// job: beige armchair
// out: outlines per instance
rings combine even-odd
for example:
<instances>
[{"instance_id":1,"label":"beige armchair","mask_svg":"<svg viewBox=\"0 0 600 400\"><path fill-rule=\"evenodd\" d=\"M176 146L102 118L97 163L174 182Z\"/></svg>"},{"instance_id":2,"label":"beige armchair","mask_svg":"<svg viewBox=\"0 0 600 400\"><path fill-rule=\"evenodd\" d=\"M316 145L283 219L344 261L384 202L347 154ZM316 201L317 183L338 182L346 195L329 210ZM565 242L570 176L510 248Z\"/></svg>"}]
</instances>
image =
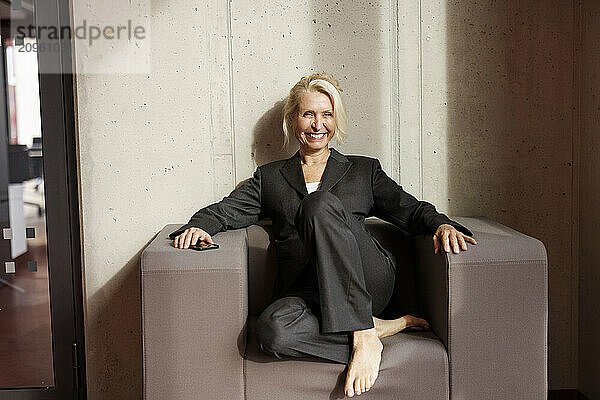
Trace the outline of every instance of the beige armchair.
<instances>
[{"instance_id":1,"label":"beige armchair","mask_svg":"<svg viewBox=\"0 0 600 400\"><path fill-rule=\"evenodd\" d=\"M458 254L433 254L431 236L407 237L392 225L376 219L367 219L367 227L382 245L394 253L398 262L396 291L385 313L390 318L418 310L431 324L430 331L400 333L382 340L384 348L379 376L372 390L354 398L363 399L465 399L547 399L547 330L548 318L546 249L540 241L485 218L454 217L456 221L470 228L479 243ZM221 249L202 252L175 249L167 235L181 225L167 225L143 252L141 265L143 329L144 400L182 399L255 400L280 399L342 399L346 365L314 359L279 359L259 351L254 330L255 319L269 303L276 268L268 223L216 234L213 238Z\"/></svg>"}]
</instances>

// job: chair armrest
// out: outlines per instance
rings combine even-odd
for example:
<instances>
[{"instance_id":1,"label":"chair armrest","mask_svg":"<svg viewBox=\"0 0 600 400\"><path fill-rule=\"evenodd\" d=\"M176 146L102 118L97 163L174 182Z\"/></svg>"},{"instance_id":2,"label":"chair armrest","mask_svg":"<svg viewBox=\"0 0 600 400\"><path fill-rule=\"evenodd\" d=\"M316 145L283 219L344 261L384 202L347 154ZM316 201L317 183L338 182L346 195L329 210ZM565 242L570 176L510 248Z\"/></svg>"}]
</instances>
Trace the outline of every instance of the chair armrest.
<instances>
[{"instance_id":1,"label":"chair armrest","mask_svg":"<svg viewBox=\"0 0 600 400\"><path fill-rule=\"evenodd\" d=\"M542 242L484 217L468 218L453 218L471 229L478 244L468 244L468 250L457 254L433 254L432 235L416 237L417 278L420 305L424 315L429 319L432 329L447 346L450 366L450 387L451 399L547 399L547 338L548 316L547 281L547 259L546 250Z\"/></svg>"},{"instance_id":2,"label":"chair armrest","mask_svg":"<svg viewBox=\"0 0 600 400\"><path fill-rule=\"evenodd\" d=\"M247 273L248 251L246 229L218 233L212 239L220 245L219 249L203 251L176 249L167 235L182 225L167 225L142 253L141 263L144 399L244 399L243 356L246 347L247 293Z\"/></svg>"}]
</instances>

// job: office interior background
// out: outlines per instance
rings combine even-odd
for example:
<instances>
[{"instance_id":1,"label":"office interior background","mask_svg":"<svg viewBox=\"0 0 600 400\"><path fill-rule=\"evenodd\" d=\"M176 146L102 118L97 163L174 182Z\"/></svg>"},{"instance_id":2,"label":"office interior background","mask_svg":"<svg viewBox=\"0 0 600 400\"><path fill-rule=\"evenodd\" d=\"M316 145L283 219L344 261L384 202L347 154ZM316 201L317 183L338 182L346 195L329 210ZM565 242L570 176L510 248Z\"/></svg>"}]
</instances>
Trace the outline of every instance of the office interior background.
<instances>
[{"instance_id":1,"label":"office interior background","mask_svg":"<svg viewBox=\"0 0 600 400\"><path fill-rule=\"evenodd\" d=\"M142 390L140 253L166 223L184 223L198 209L225 196L260 165L287 155L294 149L281 149L281 106L290 87L304 74L326 71L339 79L351 124L347 143L332 145L342 152L379 157L386 172L417 198L429 201L449 216L483 215L541 240L548 250L549 286L549 389L577 389L590 399L600 398L600 351L595 343L600 336L600 269L593 251L599 239L600 169L596 155L600 145L600 69L599 27L600 3L591 0L425 1L219 1L195 2L187 0L164 1L98 2L74 0L71 5L72 26L127 24L128 19L145 28L145 39L120 41L73 39L73 57L84 290L87 393L89 399L140 399Z\"/></svg>"}]
</instances>

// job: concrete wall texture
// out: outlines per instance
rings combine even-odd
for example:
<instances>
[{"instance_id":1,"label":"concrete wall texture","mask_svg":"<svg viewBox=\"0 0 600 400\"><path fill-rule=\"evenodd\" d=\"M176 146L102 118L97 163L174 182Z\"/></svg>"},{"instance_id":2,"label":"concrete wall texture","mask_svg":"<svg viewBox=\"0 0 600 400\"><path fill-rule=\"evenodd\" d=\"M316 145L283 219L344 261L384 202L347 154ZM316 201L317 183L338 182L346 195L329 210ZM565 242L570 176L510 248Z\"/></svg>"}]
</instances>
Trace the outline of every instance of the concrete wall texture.
<instances>
[{"instance_id":1,"label":"concrete wall texture","mask_svg":"<svg viewBox=\"0 0 600 400\"><path fill-rule=\"evenodd\" d=\"M303 75L316 71L329 71L339 79L350 117L351 136L344 145L333 144L342 152L378 156L387 172L415 196L430 201L449 215L485 215L543 241L548 249L550 294L549 371L551 388L575 388L577 381L579 271L577 263L578 218L574 216L578 199L574 153L577 136L575 64L576 10L572 1L487 1L461 0L456 2L324 1L209 1L201 3L184 0L136 2L73 0L73 23L117 24L134 17L151 29L146 44L150 52L141 71L113 71L78 73L76 84L86 302L86 338L88 393L91 400L110 398L136 399L141 397L141 359L139 254L159 229L168 223L184 222L199 208L220 199L262 164L285 156L296 149L281 150L281 104L292 84ZM78 39L74 47L76 71L90 71L107 56L103 48ZM112 43L110 51L117 56L138 53L135 43ZM596 126L590 109L590 129Z\"/></svg>"}]
</instances>

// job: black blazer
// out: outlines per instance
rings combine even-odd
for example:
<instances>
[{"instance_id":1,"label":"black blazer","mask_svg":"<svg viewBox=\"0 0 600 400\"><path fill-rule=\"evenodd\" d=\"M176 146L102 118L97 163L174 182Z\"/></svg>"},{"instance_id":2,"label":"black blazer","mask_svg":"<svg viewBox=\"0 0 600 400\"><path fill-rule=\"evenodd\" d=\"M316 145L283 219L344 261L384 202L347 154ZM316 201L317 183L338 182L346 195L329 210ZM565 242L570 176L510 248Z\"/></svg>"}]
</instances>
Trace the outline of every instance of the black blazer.
<instances>
[{"instance_id":1,"label":"black blazer","mask_svg":"<svg viewBox=\"0 0 600 400\"><path fill-rule=\"evenodd\" d=\"M290 158L277 161L258 167L252 178L217 203L208 206L195 213L188 223L169 235L171 240L189 227L198 227L213 235L221 231L246 227L267 216L272 219L275 246L278 264L278 273L272 299L284 292L299 274L308 260L294 224L295 215L301 201L307 194L299 152ZM449 224L471 237L471 231L438 212L432 204L417 199L403 190L398 184L386 175L377 159L361 156L345 156L332 148L322 179L320 190L331 192L341 200L346 210L351 213L363 224L366 217L374 216L394 224L405 232L413 235L434 233L441 224Z\"/></svg>"}]
</instances>

